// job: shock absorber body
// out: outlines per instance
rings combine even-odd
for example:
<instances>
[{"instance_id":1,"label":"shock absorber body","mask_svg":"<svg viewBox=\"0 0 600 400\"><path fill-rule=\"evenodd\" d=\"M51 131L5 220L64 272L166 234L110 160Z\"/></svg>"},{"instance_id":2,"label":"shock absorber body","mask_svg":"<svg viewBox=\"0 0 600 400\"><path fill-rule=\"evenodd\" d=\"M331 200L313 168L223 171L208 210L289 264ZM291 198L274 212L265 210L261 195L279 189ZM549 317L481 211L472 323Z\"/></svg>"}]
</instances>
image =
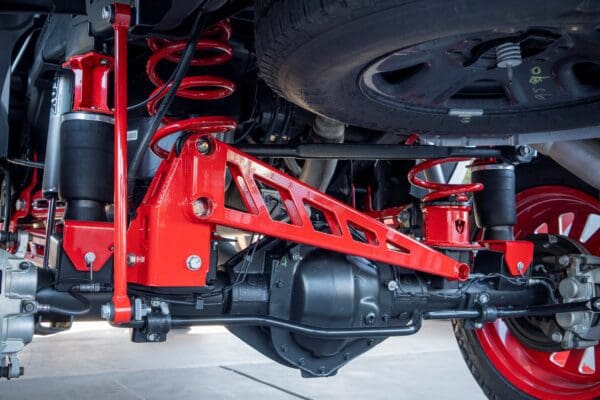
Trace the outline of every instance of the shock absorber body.
<instances>
[{"instance_id":1,"label":"shock absorber body","mask_svg":"<svg viewBox=\"0 0 600 400\"><path fill-rule=\"evenodd\" d=\"M160 140L175 133L182 132L221 134L235 129L236 121L230 117L222 116L203 116L179 120L169 117L163 119L164 126L156 132L150 143L151 150L159 157L166 158L170 151L160 146ZM171 85L160 78L157 69L158 63L164 60L174 63L180 62L180 54L186 46L186 41L170 41L155 39L148 39L148 45L154 54L147 60L146 71L149 79L157 88L151 95L146 107L150 115L156 114L159 103L166 94ZM231 27L228 21L223 21L206 30L196 45L196 50L206 54L193 58L190 64L193 67L204 67L220 65L231 60L234 51L228 41L231 35ZM216 100L223 99L233 94L236 89L236 85L228 79L211 75L196 75L184 77L176 93L178 97L193 100Z\"/></svg>"}]
</instances>

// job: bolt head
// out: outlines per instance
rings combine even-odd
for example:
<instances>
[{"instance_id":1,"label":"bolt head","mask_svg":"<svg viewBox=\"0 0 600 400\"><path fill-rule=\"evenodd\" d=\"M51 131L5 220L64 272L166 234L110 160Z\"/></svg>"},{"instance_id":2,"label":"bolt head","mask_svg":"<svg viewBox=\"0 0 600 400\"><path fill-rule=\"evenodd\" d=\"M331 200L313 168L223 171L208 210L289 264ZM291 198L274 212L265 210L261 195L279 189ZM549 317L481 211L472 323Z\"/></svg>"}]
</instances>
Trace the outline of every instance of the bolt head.
<instances>
[{"instance_id":1,"label":"bolt head","mask_svg":"<svg viewBox=\"0 0 600 400\"><path fill-rule=\"evenodd\" d=\"M398 288L399 287L398 283L394 280L390 280L387 284L387 289L392 292L395 292Z\"/></svg>"},{"instance_id":2,"label":"bolt head","mask_svg":"<svg viewBox=\"0 0 600 400\"><path fill-rule=\"evenodd\" d=\"M84 258L85 263L89 266L95 262L96 258L96 256L94 252L93 252L90 251L85 253Z\"/></svg>"},{"instance_id":3,"label":"bolt head","mask_svg":"<svg viewBox=\"0 0 600 400\"><path fill-rule=\"evenodd\" d=\"M192 271L196 271L200 269L202 265L202 260L200 256L196 255L191 255L187 258L186 263L186 265L188 269Z\"/></svg>"},{"instance_id":4,"label":"bolt head","mask_svg":"<svg viewBox=\"0 0 600 400\"><path fill-rule=\"evenodd\" d=\"M570 262L570 260L569 256L565 255L563 255L558 258L558 264L561 266L565 267L569 266Z\"/></svg>"},{"instance_id":5,"label":"bolt head","mask_svg":"<svg viewBox=\"0 0 600 400\"><path fill-rule=\"evenodd\" d=\"M208 154L211 150L211 144L209 140L205 138L200 138L196 143L197 150L202 154Z\"/></svg>"},{"instance_id":6,"label":"bolt head","mask_svg":"<svg viewBox=\"0 0 600 400\"><path fill-rule=\"evenodd\" d=\"M101 306L100 315L101 313L101 318L107 320L111 320L113 312L112 311L113 308L111 304L110 303L106 303Z\"/></svg>"},{"instance_id":7,"label":"bolt head","mask_svg":"<svg viewBox=\"0 0 600 400\"><path fill-rule=\"evenodd\" d=\"M600 299L596 300L595 300L593 304L593 307L596 309L600 309Z\"/></svg>"},{"instance_id":8,"label":"bolt head","mask_svg":"<svg viewBox=\"0 0 600 400\"><path fill-rule=\"evenodd\" d=\"M528 146L521 146L519 149L520 154L524 156L525 156L531 153L531 148Z\"/></svg>"},{"instance_id":9,"label":"bolt head","mask_svg":"<svg viewBox=\"0 0 600 400\"><path fill-rule=\"evenodd\" d=\"M211 207L209 199L203 197L198 199L193 203L193 211L194 215L201 218L201 217L205 217L209 215L211 210Z\"/></svg>"},{"instance_id":10,"label":"bolt head","mask_svg":"<svg viewBox=\"0 0 600 400\"><path fill-rule=\"evenodd\" d=\"M105 22L112 23L113 15L112 7L110 5L106 5L108 6L103 7L101 13L101 17Z\"/></svg>"},{"instance_id":11,"label":"bolt head","mask_svg":"<svg viewBox=\"0 0 600 400\"><path fill-rule=\"evenodd\" d=\"M292 255L292 260L295 261L300 261L302 258L301 254L298 252L294 252Z\"/></svg>"},{"instance_id":12,"label":"bolt head","mask_svg":"<svg viewBox=\"0 0 600 400\"><path fill-rule=\"evenodd\" d=\"M561 343L563 339L563 335L560 332L556 331L552 333L551 338L553 342L557 343Z\"/></svg>"},{"instance_id":13,"label":"bolt head","mask_svg":"<svg viewBox=\"0 0 600 400\"><path fill-rule=\"evenodd\" d=\"M490 298L489 294L487 293L481 293L478 298L479 303L482 304L486 304L489 302Z\"/></svg>"},{"instance_id":14,"label":"bolt head","mask_svg":"<svg viewBox=\"0 0 600 400\"><path fill-rule=\"evenodd\" d=\"M522 273L525 267L524 263L520 261L517 264L517 270L520 272L518 273Z\"/></svg>"}]
</instances>

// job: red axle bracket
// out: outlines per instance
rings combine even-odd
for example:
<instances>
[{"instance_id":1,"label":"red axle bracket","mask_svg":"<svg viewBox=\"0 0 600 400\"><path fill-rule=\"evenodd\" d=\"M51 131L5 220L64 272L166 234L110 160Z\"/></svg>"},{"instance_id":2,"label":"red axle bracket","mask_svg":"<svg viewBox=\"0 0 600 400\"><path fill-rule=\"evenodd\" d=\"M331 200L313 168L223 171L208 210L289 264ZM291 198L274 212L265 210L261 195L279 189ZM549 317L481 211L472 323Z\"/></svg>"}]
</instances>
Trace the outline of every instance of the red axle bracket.
<instances>
[{"instance_id":1,"label":"red axle bracket","mask_svg":"<svg viewBox=\"0 0 600 400\"><path fill-rule=\"evenodd\" d=\"M220 225L366 258L452 279L467 280L470 271L469 267L399 232L331 197L232 147L207 136L193 136L186 141L179 155L174 152L162 163L128 232L129 248L144 260L129 269L129 281L148 286L200 286L205 284L209 265L214 227ZM260 187L277 190L289 219L285 222L272 219L261 192ZM236 185L245 206L245 210L229 208L224 204L228 173L232 185ZM325 225L317 229L310 220L311 212L322 214Z\"/></svg>"}]
</instances>

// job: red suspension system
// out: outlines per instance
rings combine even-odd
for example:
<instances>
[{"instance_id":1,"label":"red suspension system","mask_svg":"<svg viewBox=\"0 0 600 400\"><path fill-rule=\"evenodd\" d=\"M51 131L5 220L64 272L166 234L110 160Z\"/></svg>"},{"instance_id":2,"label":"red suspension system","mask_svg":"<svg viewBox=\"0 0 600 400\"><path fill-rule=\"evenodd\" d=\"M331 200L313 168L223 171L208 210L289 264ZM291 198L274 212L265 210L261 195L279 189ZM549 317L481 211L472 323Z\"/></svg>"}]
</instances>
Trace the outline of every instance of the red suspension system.
<instances>
[{"instance_id":1,"label":"red suspension system","mask_svg":"<svg viewBox=\"0 0 600 400\"><path fill-rule=\"evenodd\" d=\"M471 243L470 236L469 215L472 207L466 203L469 198L468 193L483 190L484 186L480 183L458 184L450 184L442 182L433 182L420 179L417 175L434 167L449 162L466 162L470 158L451 157L451 158L428 160L422 162L410 170L408 176L409 181L415 186L431 190L429 194L425 195L422 200L423 224L423 235L428 245L453 248L467 248L480 247Z\"/></svg>"},{"instance_id":2,"label":"red suspension system","mask_svg":"<svg viewBox=\"0 0 600 400\"><path fill-rule=\"evenodd\" d=\"M159 145L160 140L174 133L184 131L196 133L216 134L234 130L237 122L228 116L202 116L178 121L169 117L163 119L164 126L157 131L150 143L151 150L160 158L167 158L169 151ZM146 72L150 81L157 87L150 96L150 100L147 104L147 109L150 115L154 116L157 112L158 104L167 93L172 83L166 83L159 75L157 69L158 64L163 60L178 64L181 58L180 54L186 46L186 41L170 41L158 39L148 39L147 43L153 52L146 65ZM196 67L204 67L220 65L229 61L233 55L233 50L228 41L231 36L231 27L229 21L222 21L204 32L201 39L196 43L196 50L204 53L192 59L189 66ZM196 75L185 77L176 93L178 97L194 100L216 100L223 99L233 94L237 86L231 81L225 78L209 75Z\"/></svg>"}]
</instances>

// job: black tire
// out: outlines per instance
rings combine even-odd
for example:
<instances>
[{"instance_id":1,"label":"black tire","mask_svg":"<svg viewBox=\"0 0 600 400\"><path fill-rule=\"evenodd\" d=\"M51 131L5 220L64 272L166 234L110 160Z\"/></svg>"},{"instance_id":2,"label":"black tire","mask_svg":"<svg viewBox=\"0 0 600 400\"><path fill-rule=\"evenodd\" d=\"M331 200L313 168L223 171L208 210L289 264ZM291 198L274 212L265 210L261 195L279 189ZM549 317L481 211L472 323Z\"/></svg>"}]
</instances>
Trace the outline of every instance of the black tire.
<instances>
[{"instance_id":1,"label":"black tire","mask_svg":"<svg viewBox=\"0 0 600 400\"><path fill-rule=\"evenodd\" d=\"M453 320L453 324L454 332L459 348L468 368L486 396L491 400L535 400L534 398L527 395L516 388L501 375L491 363L485 354L475 334L475 330L464 329L464 321L460 320Z\"/></svg>"},{"instance_id":2,"label":"black tire","mask_svg":"<svg viewBox=\"0 0 600 400\"><path fill-rule=\"evenodd\" d=\"M578 0L509 0L489 2L473 0L256 0L256 44L262 78L277 92L303 108L355 125L378 130L402 132L426 131L444 134L491 134L554 131L596 125L600 119L598 113L600 99L554 109L540 108L522 112L514 111L472 118L470 123L461 123L460 118L448 117L448 111L440 112L424 111L417 108L393 106L372 100L361 91L358 81L361 73L373 60L402 48L439 38L498 29L503 30L535 26L548 26L595 23L600 10L600 2L582 2Z\"/></svg>"}]
</instances>

